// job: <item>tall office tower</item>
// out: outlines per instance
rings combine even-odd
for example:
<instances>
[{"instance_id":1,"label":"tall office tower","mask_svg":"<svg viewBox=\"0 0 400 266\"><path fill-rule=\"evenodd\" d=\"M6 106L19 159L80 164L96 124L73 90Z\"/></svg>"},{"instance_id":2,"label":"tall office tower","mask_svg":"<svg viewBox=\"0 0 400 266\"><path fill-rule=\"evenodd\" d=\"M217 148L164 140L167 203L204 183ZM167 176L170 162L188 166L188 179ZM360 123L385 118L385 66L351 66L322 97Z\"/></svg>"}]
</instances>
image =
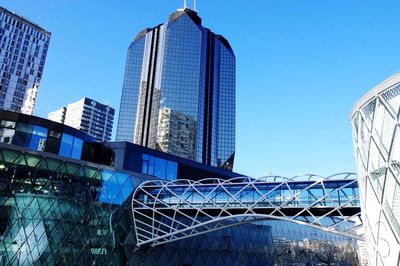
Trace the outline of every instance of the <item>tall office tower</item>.
<instances>
[{"instance_id":1,"label":"tall office tower","mask_svg":"<svg viewBox=\"0 0 400 266\"><path fill-rule=\"evenodd\" d=\"M13 13L1 7L0 8L0 103L0 108L3 109L29 114L33 113L42 76L47 52L50 40L51 33L24 18Z\"/></svg>"},{"instance_id":2,"label":"tall office tower","mask_svg":"<svg viewBox=\"0 0 400 266\"><path fill-rule=\"evenodd\" d=\"M87 133L93 137L95 141L102 142L111 140L111 138L113 123L115 110L109 106L85 97L80 100L65 107L63 107L58 110L48 114L48 119L57 122L62 123L83 131Z\"/></svg>"},{"instance_id":3,"label":"tall office tower","mask_svg":"<svg viewBox=\"0 0 400 266\"><path fill-rule=\"evenodd\" d=\"M132 42L128 50L116 140L121 141L128 141L148 147L207 164L231 170L233 166L235 150L235 55L228 41L223 37L202 26L201 20L196 11L184 7L171 15L168 22L140 32Z\"/></svg>"}]
</instances>

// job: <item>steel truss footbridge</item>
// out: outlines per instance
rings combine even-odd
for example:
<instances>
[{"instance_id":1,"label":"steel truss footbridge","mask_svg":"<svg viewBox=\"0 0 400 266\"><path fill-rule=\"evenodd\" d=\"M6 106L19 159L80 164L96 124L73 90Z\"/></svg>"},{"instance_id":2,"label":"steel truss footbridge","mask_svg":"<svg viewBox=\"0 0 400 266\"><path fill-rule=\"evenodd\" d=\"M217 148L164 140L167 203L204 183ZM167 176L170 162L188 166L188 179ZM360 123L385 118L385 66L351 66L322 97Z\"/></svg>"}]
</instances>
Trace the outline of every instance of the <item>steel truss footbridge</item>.
<instances>
[{"instance_id":1,"label":"steel truss footbridge","mask_svg":"<svg viewBox=\"0 0 400 266\"><path fill-rule=\"evenodd\" d=\"M247 177L240 177L227 180L215 179L206 179L198 181L186 180L177 180L173 181L157 180L148 181L139 185L132 196L132 210L137 243L137 247L146 245L155 246L240 224L269 219L283 220L323 230L348 237L363 240L362 236L357 233L362 226L358 187L356 177L353 173L343 173L327 177L323 177L316 175L302 175L290 179L276 176L272 176L255 179Z\"/></svg>"}]
</instances>

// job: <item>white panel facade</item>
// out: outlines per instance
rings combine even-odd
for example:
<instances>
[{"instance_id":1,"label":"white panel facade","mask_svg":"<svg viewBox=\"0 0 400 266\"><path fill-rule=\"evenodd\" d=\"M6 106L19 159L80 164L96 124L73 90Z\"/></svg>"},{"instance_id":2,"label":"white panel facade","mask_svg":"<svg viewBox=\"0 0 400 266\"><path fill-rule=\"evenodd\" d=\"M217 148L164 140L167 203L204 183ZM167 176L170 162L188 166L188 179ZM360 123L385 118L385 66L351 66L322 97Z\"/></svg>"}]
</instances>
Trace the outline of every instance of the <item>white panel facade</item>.
<instances>
[{"instance_id":1,"label":"white panel facade","mask_svg":"<svg viewBox=\"0 0 400 266\"><path fill-rule=\"evenodd\" d=\"M53 112L50 112L48 115L48 119L59 123L63 123L65 122L66 108L64 107L61 108Z\"/></svg>"},{"instance_id":2,"label":"white panel facade","mask_svg":"<svg viewBox=\"0 0 400 266\"><path fill-rule=\"evenodd\" d=\"M369 92L356 104L351 115L355 153L357 163L360 194L366 242L370 265L398 265L400 253L400 127L399 123L400 91L400 73L386 80Z\"/></svg>"}]
</instances>

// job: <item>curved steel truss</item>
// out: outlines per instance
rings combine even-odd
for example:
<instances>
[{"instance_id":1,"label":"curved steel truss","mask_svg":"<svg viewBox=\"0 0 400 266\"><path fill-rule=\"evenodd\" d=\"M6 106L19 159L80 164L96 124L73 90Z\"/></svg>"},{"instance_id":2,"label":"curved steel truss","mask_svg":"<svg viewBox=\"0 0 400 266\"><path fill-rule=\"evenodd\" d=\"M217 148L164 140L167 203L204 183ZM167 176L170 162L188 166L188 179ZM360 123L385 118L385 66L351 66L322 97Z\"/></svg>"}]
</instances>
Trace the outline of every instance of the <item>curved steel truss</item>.
<instances>
[{"instance_id":1,"label":"curved steel truss","mask_svg":"<svg viewBox=\"0 0 400 266\"><path fill-rule=\"evenodd\" d=\"M345 173L324 178L316 175L303 175L291 179L273 176L256 179L245 177L235 178L227 180L213 179L206 179L198 181L184 180L167 181L157 180L142 183L135 191L132 198L132 210L136 236L137 246L148 245L155 246L236 225L266 219L276 219L292 222L361 240L364 239L356 233L361 226L358 187L355 174Z\"/></svg>"}]
</instances>

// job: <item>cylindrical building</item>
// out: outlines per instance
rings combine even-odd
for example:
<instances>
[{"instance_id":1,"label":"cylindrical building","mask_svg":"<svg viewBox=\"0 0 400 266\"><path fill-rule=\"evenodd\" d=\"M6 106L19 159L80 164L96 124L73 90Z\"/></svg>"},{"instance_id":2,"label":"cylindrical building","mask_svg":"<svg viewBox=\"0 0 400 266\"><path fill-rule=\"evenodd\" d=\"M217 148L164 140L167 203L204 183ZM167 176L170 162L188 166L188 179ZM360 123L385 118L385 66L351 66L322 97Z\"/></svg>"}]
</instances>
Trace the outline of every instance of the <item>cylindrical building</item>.
<instances>
[{"instance_id":1,"label":"cylindrical building","mask_svg":"<svg viewBox=\"0 0 400 266\"><path fill-rule=\"evenodd\" d=\"M400 164L400 131L399 118L400 96L400 73L389 78L364 95L354 108L351 114L351 121L353 132L355 155L357 161L360 195L363 214L363 220L370 265L399 265L400 251Z\"/></svg>"}]
</instances>

